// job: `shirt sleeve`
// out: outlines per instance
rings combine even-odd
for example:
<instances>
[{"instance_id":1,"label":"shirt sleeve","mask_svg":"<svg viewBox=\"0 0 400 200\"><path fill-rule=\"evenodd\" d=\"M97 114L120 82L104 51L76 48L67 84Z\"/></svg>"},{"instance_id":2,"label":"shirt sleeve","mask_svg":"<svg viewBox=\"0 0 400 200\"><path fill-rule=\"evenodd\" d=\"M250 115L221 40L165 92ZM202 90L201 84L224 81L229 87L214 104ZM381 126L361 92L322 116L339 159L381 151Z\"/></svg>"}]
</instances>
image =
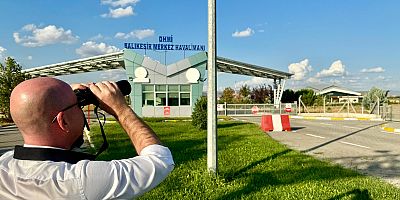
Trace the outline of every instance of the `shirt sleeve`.
<instances>
[{"instance_id":1,"label":"shirt sleeve","mask_svg":"<svg viewBox=\"0 0 400 200\"><path fill-rule=\"evenodd\" d=\"M127 159L108 161L87 161L82 164L82 169L80 178L82 182L83 191L85 196L89 199L107 199L120 198L127 199L139 196L155 187L164 180L173 169L174 165L173 159L170 150L166 147L159 145L151 145L146 147L141 151L139 156Z\"/></svg>"}]
</instances>

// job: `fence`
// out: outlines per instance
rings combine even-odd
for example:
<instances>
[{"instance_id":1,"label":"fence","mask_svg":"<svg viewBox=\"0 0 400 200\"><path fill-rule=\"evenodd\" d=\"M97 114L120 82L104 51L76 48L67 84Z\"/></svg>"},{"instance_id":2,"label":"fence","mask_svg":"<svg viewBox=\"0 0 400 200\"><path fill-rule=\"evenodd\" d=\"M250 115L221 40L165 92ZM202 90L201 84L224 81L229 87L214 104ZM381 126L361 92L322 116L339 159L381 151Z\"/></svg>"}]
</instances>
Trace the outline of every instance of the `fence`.
<instances>
[{"instance_id":1,"label":"fence","mask_svg":"<svg viewBox=\"0 0 400 200\"><path fill-rule=\"evenodd\" d=\"M224 103L226 104L218 104L217 109L218 115L221 116L259 116L265 114L288 114L293 115L297 114L297 104L295 103L283 103L278 105L270 104L228 104Z\"/></svg>"}]
</instances>

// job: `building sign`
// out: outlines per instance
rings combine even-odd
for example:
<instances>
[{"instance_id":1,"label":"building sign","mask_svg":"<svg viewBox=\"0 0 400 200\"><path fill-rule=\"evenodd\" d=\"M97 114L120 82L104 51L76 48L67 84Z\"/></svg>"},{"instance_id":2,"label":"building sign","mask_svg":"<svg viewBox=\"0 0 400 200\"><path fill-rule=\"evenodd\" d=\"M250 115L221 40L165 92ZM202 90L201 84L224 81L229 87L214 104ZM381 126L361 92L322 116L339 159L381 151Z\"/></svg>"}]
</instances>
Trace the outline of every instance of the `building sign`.
<instances>
[{"instance_id":1,"label":"building sign","mask_svg":"<svg viewBox=\"0 0 400 200\"><path fill-rule=\"evenodd\" d=\"M224 111L224 104L217 104L217 111Z\"/></svg>"},{"instance_id":2,"label":"building sign","mask_svg":"<svg viewBox=\"0 0 400 200\"><path fill-rule=\"evenodd\" d=\"M164 116L170 116L170 106L165 106L164 109Z\"/></svg>"},{"instance_id":3,"label":"building sign","mask_svg":"<svg viewBox=\"0 0 400 200\"><path fill-rule=\"evenodd\" d=\"M124 48L129 49L133 49L138 50L136 49L149 50L161 50L170 51L174 50L187 51L205 51L205 45L195 44L173 44L173 37L172 35L170 36L159 36L158 41L160 43L124 43Z\"/></svg>"},{"instance_id":4,"label":"building sign","mask_svg":"<svg viewBox=\"0 0 400 200\"><path fill-rule=\"evenodd\" d=\"M256 113L260 110L259 109L257 106L253 106L251 110L253 114L258 114Z\"/></svg>"},{"instance_id":5,"label":"building sign","mask_svg":"<svg viewBox=\"0 0 400 200\"><path fill-rule=\"evenodd\" d=\"M290 103L286 103L285 106L285 112L291 112L292 111L291 104Z\"/></svg>"}]
</instances>

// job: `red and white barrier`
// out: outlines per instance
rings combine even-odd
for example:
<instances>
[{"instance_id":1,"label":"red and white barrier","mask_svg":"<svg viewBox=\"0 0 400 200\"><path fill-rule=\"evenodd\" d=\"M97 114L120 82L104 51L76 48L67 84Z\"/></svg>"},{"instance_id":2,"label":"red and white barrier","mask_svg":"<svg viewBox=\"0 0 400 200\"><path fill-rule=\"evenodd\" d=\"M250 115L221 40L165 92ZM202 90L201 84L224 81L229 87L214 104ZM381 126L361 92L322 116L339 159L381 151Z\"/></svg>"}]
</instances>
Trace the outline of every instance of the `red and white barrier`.
<instances>
[{"instance_id":1,"label":"red and white barrier","mask_svg":"<svg viewBox=\"0 0 400 200\"><path fill-rule=\"evenodd\" d=\"M276 114L272 114L274 115L263 115L261 119L261 129L264 131L291 131L290 123L289 119L289 115L281 114L283 115Z\"/></svg>"}]
</instances>

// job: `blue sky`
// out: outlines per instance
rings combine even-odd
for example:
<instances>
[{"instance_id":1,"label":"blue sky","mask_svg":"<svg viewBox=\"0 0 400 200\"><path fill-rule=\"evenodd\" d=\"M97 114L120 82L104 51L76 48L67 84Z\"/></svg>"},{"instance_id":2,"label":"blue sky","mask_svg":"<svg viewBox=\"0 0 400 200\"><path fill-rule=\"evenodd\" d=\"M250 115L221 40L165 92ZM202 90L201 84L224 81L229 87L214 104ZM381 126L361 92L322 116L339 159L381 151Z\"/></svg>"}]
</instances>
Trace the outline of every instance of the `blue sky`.
<instances>
[{"instance_id":1,"label":"blue sky","mask_svg":"<svg viewBox=\"0 0 400 200\"><path fill-rule=\"evenodd\" d=\"M387 90L399 91L400 65L400 11L400 1L380 0L327 0L323 1L311 0L252 0L246 1L226 0L217 2L217 52L219 56L295 74L286 84L286 88L296 89L309 86L320 87L334 84L358 91L365 91L374 86ZM24 69L122 50L124 42L142 43L143 42L156 43L159 35L173 35L174 42L181 44L207 44L207 1L179 0L164 1L160 0L61 0L57 1L45 0L30 1L26 0L1 0L0 5L0 56L1 60L8 56L15 58ZM218 88L230 87L238 89L243 84L254 86L263 83L271 84L271 80L219 73ZM125 78L121 70L110 71L60 77L69 82L87 82L105 80L116 80ZM167 64L171 63L183 58L183 52L167 52ZM146 52L149 56L163 63L165 58L163 52Z\"/></svg>"}]
</instances>

